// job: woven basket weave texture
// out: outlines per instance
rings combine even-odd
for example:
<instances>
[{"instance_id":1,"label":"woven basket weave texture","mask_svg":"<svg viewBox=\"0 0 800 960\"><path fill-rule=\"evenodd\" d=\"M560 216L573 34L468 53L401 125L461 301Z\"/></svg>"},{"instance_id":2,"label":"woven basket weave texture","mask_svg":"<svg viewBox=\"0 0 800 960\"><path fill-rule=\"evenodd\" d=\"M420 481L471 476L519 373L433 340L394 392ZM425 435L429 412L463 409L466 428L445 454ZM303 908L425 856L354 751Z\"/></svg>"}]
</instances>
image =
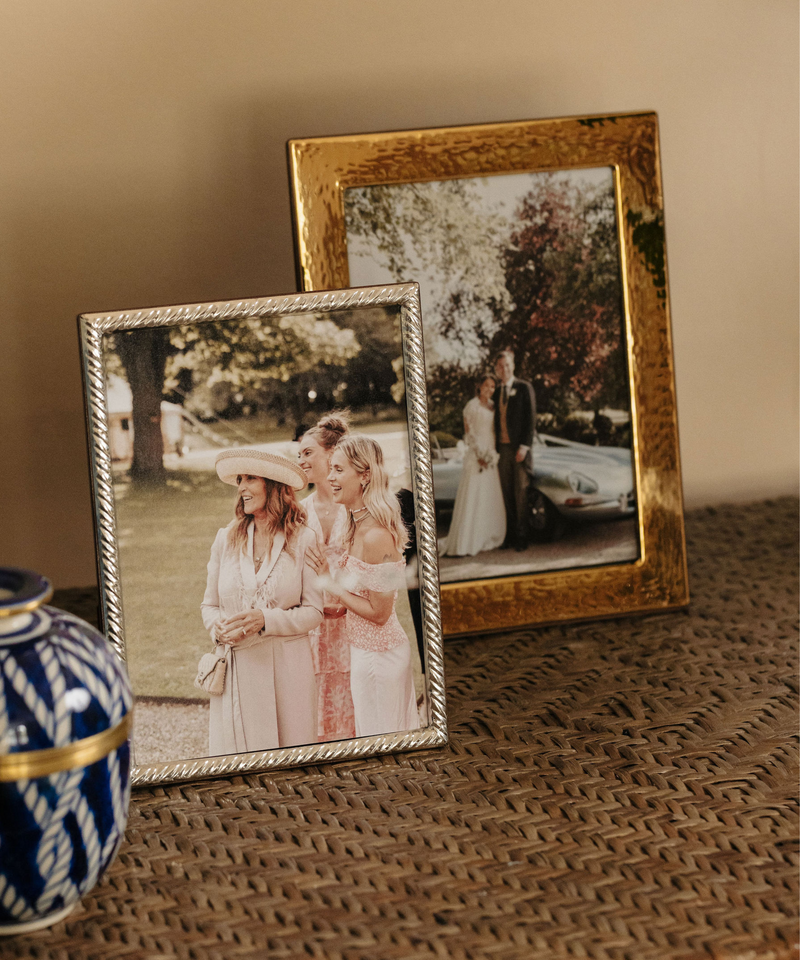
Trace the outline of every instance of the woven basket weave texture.
<instances>
[{"instance_id":1,"label":"woven basket weave texture","mask_svg":"<svg viewBox=\"0 0 800 960\"><path fill-rule=\"evenodd\" d=\"M687 516L692 603L688 612L533 630L446 642L446 662L451 744L439 750L135 792L126 842L103 881L71 917L49 930L5 942L2 957L143 960L172 957L218 960L243 957L420 960L431 958L654 960L704 957L779 960L796 956L798 883L797 652L797 500L695 511ZM67 591L55 599L90 620L97 601L94 591Z\"/></svg>"}]
</instances>

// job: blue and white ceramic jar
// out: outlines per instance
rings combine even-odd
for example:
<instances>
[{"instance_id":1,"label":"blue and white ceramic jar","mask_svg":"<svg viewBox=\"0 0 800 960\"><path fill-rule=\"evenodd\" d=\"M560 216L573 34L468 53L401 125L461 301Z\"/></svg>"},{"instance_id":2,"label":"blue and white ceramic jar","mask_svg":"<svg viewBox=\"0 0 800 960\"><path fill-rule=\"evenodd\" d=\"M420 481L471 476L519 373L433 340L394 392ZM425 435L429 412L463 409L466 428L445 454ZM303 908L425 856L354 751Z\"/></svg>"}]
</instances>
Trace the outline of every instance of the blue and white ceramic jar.
<instances>
[{"instance_id":1,"label":"blue and white ceramic jar","mask_svg":"<svg viewBox=\"0 0 800 960\"><path fill-rule=\"evenodd\" d=\"M48 926L65 917L114 859L126 825L130 790L130 727L132 696L125 669L103 636L83 620L43 604L53 595L48 581L34 573L12 568L0 568L0 934L12 934Z\"/></svg>"}]
</instances>

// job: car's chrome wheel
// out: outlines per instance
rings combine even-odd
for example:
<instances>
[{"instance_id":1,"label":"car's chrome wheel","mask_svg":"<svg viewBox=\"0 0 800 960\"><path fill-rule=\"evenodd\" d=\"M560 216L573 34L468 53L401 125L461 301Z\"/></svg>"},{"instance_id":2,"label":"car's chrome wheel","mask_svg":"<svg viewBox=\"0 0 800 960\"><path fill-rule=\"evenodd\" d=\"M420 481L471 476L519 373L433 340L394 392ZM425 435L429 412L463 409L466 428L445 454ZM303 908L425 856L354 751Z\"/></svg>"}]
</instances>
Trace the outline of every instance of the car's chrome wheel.
<instances>
[{"instance_id":1,"label":"car's chrome wheel","mask_svg":"<svg viewBox=\"0 0 800 960\"><path fill-rule=\"evenodd\" d=\"M531 485L528 491L528 518L530 539L534 541L547 542L555 539L559 531L559 516L554 506L537 488Z\"/></svg>"}]
</instances>

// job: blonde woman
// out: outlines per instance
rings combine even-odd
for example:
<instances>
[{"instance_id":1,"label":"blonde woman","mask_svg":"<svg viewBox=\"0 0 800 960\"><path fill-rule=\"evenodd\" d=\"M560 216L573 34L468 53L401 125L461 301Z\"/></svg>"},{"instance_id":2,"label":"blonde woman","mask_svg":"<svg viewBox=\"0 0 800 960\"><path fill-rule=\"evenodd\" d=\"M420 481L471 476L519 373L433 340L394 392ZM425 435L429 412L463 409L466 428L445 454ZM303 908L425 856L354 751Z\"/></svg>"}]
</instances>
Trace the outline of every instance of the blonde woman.
<instances>
[{"instance_id":1,"label":"blonde woman","mask_svg":"<svg viewBox=\"0 0 800 960\"><path fill-rule=\"evenodd\" d=\"M348 432L348 419L346 413L334 411L320 420L300 438L299 464L310 484L314 484L314 492L303 501L308 517L308 526L317 534L317 544L324 557L323 570L329 573L336 570L344 549L343 543L348 517L345 507L334 500L332 488L327 478L330 471L330 457L337 444ZM319 742L325 742L355 737L354 709L350 688L350 650L347 635L344 605L326 602L323 622L311 634L318 690L317 713Z\"/></svg>"},{"instance_id":2,"label":"blonde woman","mask_svg":"<svg viewBox=\"0 0 800 960\"><path fill-rule=\"evenodd\" d=\"M238 488L234 520L218 532L211 551L206 589L201 607L203 622L213 641L228 648L228 663L222 695L210 697L209 752L213 757L317 742L317 694L309 634L323 619L322 593L315 570L306 561L306 552L314 549L316 537L306 524L305 512L296 499L296 492L306 486L306 477L295 461L256 449L241 448L220 452L215 463L219 479Z\"/></svg>"},{"instance_id":3,"label":"blonde woman","mask_svg":"<svg viewBox=\"0 0 800 960\"><path fill-rule=\"evenodd\" d=\"M332 453L329 479L335 500L348 510L348 519L344 542L346 553L340 562L342 571L336 579L325 579L326 590L338 597L347 610L346 625L351 654L350 683L354 707L356 736L360 737L413 729L419 727L409 641L395 611L398 587L404 583L404 549L408 535L401 519L399 502L390 494L381 446L371 438L359 434L343 437Z\"/></svg>"}]
</instances>

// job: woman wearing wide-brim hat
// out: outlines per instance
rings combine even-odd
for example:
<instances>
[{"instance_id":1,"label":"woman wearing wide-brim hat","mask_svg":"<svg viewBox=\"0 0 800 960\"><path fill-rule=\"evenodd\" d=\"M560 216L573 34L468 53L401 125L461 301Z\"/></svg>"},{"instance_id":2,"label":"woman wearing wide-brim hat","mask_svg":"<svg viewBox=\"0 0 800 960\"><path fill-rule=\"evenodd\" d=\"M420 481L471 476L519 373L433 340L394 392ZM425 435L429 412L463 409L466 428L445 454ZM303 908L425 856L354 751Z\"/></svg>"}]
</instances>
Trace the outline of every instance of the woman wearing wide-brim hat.
<instances>
[{"instance_id":1,"label":"woman wearing wide-brim hat","mask_svg":"<svg viewBox=\"0 0 800 960\"><path fill-rule=\"evenodd\" d=\"M218 532L211 551L206 591L201 606L203 621L213 641L228 651L223 694L210 697L209 753L213 756L313 743L317 741L317 694L309 634L324 619L322 594L314 567L305 561L307 552L316 546L316 537L306 524L306 515L295 494L306 486L306 476L296 463L279 455L255 449L239 448L221 452L215 461L219 479L238 488L234 520Z\"/></svg>"}]
</instances>

